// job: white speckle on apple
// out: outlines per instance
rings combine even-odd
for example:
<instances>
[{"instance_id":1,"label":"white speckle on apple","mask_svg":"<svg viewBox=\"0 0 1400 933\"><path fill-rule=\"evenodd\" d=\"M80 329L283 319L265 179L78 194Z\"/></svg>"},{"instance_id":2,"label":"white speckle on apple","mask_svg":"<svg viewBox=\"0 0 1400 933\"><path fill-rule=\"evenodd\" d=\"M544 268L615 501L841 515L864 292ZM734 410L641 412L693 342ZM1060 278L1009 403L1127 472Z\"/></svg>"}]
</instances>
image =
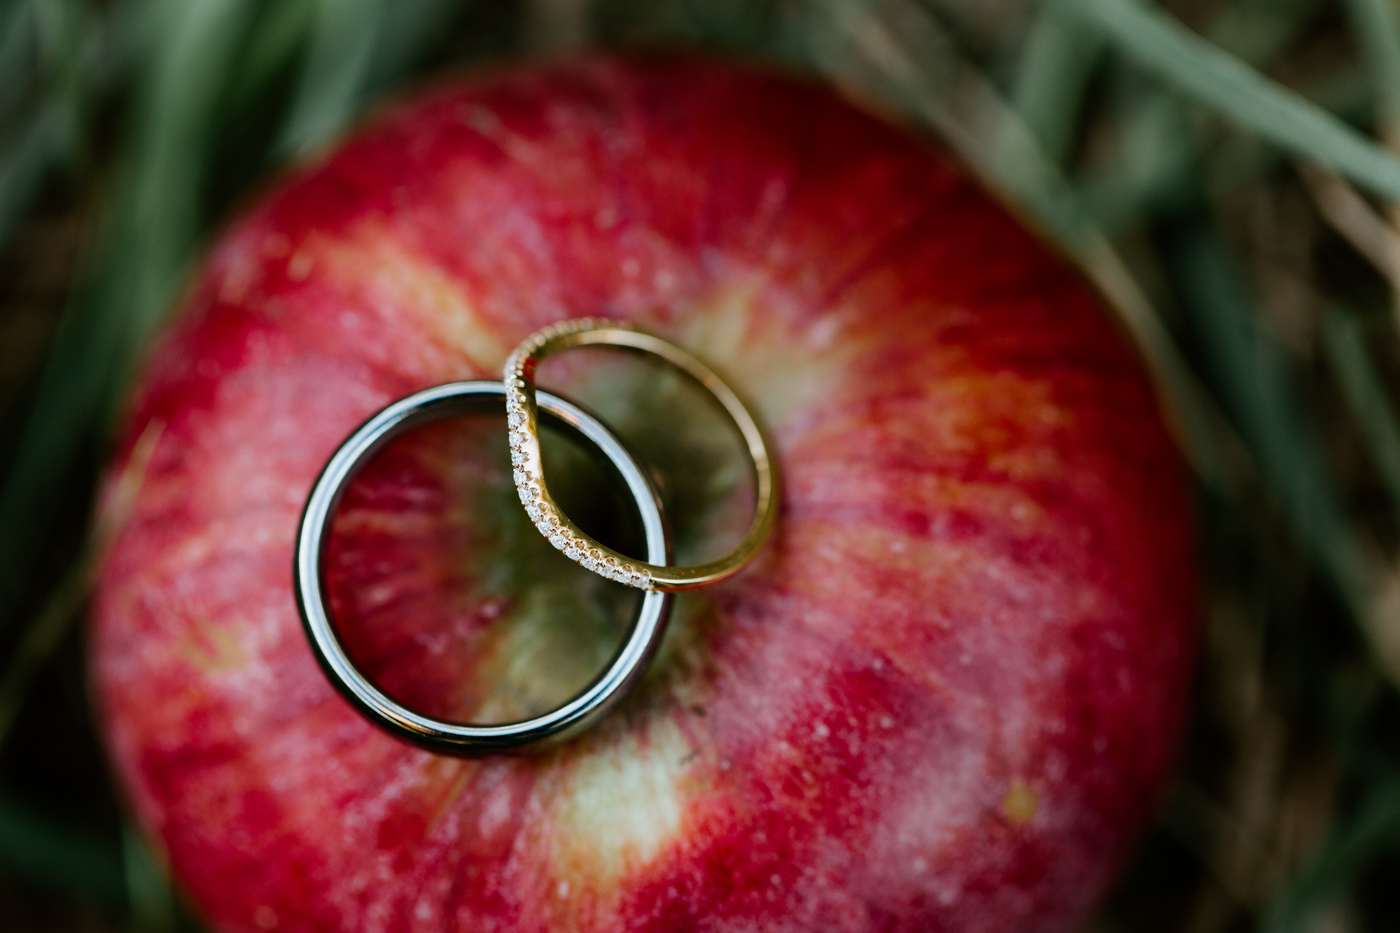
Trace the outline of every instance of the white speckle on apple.
<instances>
[{"instance_id":1,"label":"white speckle on apple","mask_svg":"<svg viewBox=\"0 0 1400 933\"><path fill-rule=\"evenodd\" d=\"M808 340L811 345L818 348L823 348L832 344L840 329L840 320L833 315L822 318L815 322L809 329Z\"/></svg>"},{"instance_id":2,"label":"white speckle on apple","mask_svg":"<svg viewBox=\"0 0 1400 933\"><path fill-rule=\"evenodd\" d=\"M276 912L269 906L265 905L261 905L254 911L254 921L258 928L265 930L273 930L277 928L279 920Z\"/></svg>"},{"instance_id":3,"label":"white speckle on apple","mask_svg":"<svg viewBox=\"0 0 1400 933\"><path fill-rule=\"evenodd\" d=\"M830 730L825 723L817 722L814 728L814 734L819 739L824 739L830 736Z\"/></svg>"},{"instance_id":4,"label":"white speckle on apple","mask_svg":"<svg viewBox=\"0 0 1400 933\"><path fill-rule=\"evenodd\" d=\"M505 782L497 780L487 784L483 790L483 795L477 820L477 831L483 840L493 840L499 838L500 833L509 831L511 825L510 820L515 805L509 785Z\"/></svg>"},{"instance_id":5,"label":"white speckle on apple","mask_svg":"<svg viewBox=\"0 0 1400 933\"><path fill-rule=\"evenodd\" d=\"M886 729L892 728L894 724L893 718L887 715L882 715L879 719L879 724L881 728Z\"/></svg>"},{"instance_id":6,"label":"white speckle on apple","mask_svg":"<svg viewBox=\"0 0 1400 933\"><path fill-rule=\"evenodd\" d=\"M557 886L557 894L560 899L568 899L570 892L570 882L567 880L561 880Z\"/></svg>"},{"instance_id":7,"label":"white speckle on apple","mask_svg":"<svg viewBox=\"0 0 1400 933\"><path fill-rule=\"evenodd\" d=\"M313 266L313 258L305 252L297 252L287 264L287 277L294 281L304 281L309 275Z\"/></svg>"}]
</instances>

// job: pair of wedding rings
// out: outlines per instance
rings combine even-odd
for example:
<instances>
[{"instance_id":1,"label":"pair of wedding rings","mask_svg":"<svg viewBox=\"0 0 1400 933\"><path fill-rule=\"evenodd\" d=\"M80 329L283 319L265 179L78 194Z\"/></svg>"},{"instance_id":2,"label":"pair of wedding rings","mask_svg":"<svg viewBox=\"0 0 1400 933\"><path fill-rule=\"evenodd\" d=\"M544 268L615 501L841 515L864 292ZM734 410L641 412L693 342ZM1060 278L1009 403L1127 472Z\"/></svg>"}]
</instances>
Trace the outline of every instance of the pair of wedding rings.
<instances>
[{"instance_id":1,"label":"pair of wedding rings","mask_svg":"<svg viewBox=\"0 0 1400 933\"><path fill-rule=\"evenodd\" d=\"M458 755L515 750L573 735L600 719L642 675L664 632L673 592L708 585L731 577L754 558L774 526L777 508L777 476L763 432L739 398L703 363L676 345L622 322L586 318L553 324L527 337L506 361L503 382L464 382L435 386L392 403L358 427L333 454L313 487L303 512L295 553L294 579L298 608L314 653L330 680L355 707L386 730L434 751ZM339 639L326 601L323 562L328 525L343 493L360 468L392 439L427 421L459 414L493 412L506 414L514 482L522 504L534 526L561 552L588 570L646 592L626 640L604 671L582 692L558 708L528 720L497 725L476 725L447 722L412 711L377 688L353 663ZM740 433L751 463L755 482L755 511L740 545L723 558L693 567L672 567L669 539L660 501L643 467L603 423L571 401L535 388L535 367L545 356L588 345L618 347L653 355L676 367L711 392ZM629 495L644 534L645 561L621 554L594 540L568 519L549 493L540 456L539 427L542 419L580 441Z\"/></svg>"}]
</instances>

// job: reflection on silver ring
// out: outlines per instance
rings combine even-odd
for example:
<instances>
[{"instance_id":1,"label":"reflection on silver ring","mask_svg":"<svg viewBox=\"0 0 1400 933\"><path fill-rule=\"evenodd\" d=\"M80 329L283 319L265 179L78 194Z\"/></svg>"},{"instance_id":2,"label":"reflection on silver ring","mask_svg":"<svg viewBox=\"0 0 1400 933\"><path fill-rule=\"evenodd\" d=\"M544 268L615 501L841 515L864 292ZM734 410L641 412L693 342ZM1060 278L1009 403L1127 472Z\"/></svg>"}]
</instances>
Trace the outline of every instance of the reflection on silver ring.
<instances>
[{"instance_id":1,"label":"reflection on silver ring","mask_svg":"<svg viewBox=\"0 0 1400 933\"><path fill-rule=\"evenodd\" d=\"M574 735L606 713L640 677L658 645L668 617L672 596L661 592L646 592L628 639L602 674L578 695L555 710L525 721L498 725L469 725L442 721L411 711L375 687L355 666L338 639L326 602L321 564L327 526L349 481L371 456L393 438L422 422L456 414L485 412L505 414L505 389L500 382L449 383L424 390L389 405L358 428L332 456L311 491L302 517L295 554L294 578L298 608L314 653L333 685L369 719L392 733L436 752L461 755L512 750ZM551 422L579 440L624 483L642 523L648 563L662 565L670 563L669 540L657 493L629 451L594 417L559 396L539 392L538 405Z\"/></svg>"}]
</instances>

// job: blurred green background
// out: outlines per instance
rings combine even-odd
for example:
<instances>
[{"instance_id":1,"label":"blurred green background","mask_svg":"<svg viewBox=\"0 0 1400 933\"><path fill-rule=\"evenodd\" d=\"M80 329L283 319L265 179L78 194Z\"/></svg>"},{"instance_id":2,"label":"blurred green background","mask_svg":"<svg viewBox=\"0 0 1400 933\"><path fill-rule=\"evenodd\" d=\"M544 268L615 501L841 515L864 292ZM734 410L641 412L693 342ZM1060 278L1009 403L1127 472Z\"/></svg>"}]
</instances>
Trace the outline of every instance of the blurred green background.
<instances>
[{"instance_id":1,"label":"blurred green background","mask_svg":"<svg viewBox=\"0 0 1400 933\"><path fill-rule=\"evenodd\" d=\"M92 486L125 381L210 236L269 174L325 145L374 103L426 77L597 47L673 46L772 61L824 76L870 106L940 137L1097 284L1151 363L1198 481L1206 586L1196 704L1179 772L1137 855L1090 928L1095 931L1400 931L1400 430L1400 0L769 0L0 0L0 926L7 930L198 930L153 854L124 820L90 721L81 650Z\"/></svg>"}]
</instances>

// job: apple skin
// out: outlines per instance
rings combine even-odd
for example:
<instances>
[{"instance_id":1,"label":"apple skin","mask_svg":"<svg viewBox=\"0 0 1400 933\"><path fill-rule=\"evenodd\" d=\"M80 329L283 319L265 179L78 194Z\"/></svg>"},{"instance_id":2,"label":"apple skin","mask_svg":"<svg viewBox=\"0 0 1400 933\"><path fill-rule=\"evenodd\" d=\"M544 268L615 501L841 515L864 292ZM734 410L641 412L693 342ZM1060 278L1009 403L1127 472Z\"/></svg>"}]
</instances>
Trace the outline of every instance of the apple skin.
<instances>
[{"instance_id":1,"label":"apple skin","mask_svg":"<svg viewBox=\"0 0 1400 933\"><path fill-rule=\"evenodd\" d=\"M1068 931L1085 921L1152 811L1172 762L1188 694L1197 600L1189 486L1141 362L1080 278L934 147L851 107L824 87L782 74L689 58L604 58L526 69L439 87L399 105L246 210L217 242L131 400L103 500L113 530L100 565L90 645L96 704L119 782L191 899L217 931ZM542 755L464 760L428 754L377 731L334 692L308 650L291 595L292 549L302 502L327 456L361 420L397 397L448 380L495 377L513 344L539 326L581 314L633 319L710 360L754 405L771 434L785 480L779 529L758 563L733 581L683 597L663 652L640 690L593 732ZM462 686L490 655L501 670L515 658L499 627L539 579L576 594L613 584L563 575L546 543L492 590L468 556L505 566L473 482L518 512L502 476L445 427L384 454L358 483L328 568L355 653L387 688L433 713L481 711L483 699ZM638 382L568 374L645 454L682 468L687 418L634 417ZM723 445L693 429L685 443Z\"/></svg>"}]
</instances>

